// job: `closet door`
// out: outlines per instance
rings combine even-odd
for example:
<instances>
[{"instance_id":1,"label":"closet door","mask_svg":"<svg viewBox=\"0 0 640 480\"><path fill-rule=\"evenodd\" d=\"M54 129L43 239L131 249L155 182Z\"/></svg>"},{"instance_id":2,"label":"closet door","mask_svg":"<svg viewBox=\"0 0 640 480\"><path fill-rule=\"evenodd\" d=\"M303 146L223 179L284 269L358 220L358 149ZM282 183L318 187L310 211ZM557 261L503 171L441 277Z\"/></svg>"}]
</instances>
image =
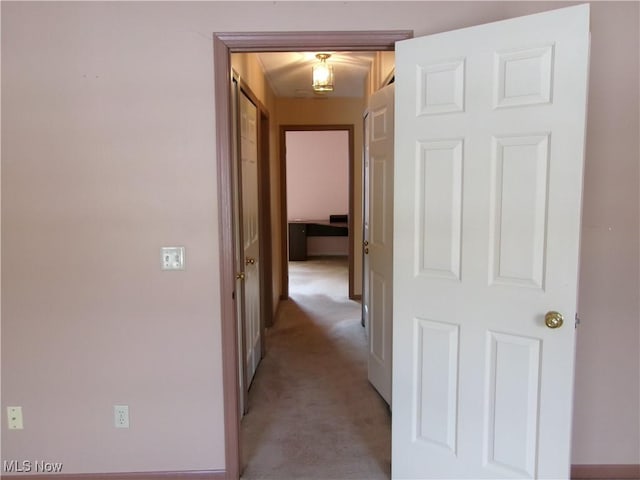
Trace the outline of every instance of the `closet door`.
<instances>
[{"instance_id":1,"label":"closet door","mask_svg":"<svg viewBox=\"0 0 640 480\"><path fill-rule=\"evenodd\" d=\"M368 336L368 379L389 405L391 405L392 369L393 259L393 187L394 147L394 86L390 85L371 95L367 116L364 176L363 291L363 310Z\"/></svg>"}]
</instances>

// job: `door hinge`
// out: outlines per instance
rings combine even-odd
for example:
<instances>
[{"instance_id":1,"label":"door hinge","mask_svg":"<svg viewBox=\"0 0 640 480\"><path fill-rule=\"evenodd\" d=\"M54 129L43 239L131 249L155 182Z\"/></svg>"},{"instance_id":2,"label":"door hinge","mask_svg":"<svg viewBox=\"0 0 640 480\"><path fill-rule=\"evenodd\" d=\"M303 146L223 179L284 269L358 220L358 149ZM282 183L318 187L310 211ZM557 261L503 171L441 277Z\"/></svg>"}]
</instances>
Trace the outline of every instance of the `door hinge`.
<instances>
[{"instance_id":1,"label":"door hinge","mask_svg":"<svg viewBox=\"0 0 640 480\"><path fill-rule=\"evenodd\" d=\"M577 313L575 315L575 328L579 327L578 326L581 322L581 321Z\"/></svg>"}]
</instances>

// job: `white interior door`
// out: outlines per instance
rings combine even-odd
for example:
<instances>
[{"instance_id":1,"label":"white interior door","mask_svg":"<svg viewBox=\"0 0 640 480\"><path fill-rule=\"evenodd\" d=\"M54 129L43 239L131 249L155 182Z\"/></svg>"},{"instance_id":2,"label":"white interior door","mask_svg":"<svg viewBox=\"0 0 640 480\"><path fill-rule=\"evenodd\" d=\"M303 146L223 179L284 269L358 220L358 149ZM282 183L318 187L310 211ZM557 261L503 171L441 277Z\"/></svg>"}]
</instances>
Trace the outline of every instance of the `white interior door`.
<instances>
[{"instance_id":1,"label":"white interior door","mask_svg":"<svg viewBox=\"0 0 640 480\"><path fill-rule=\"evenodd\" d=\"M368 379L389 405L391 405L392 381L392 328L393 284L393 178L394 132L394 85L389 85L375 93L370 97L365 129L366 131L364 176L363 291L363 312L368 335Z\"/></svg>"},{"instance_id":2,"label":"white interior door","mask_svg":"<svg viewBox=\"0 0 640 480\"><path fill-rule=\"evenodd\" d=\"M240 131L240 163L242 235L244 266L244 293L243 297L244 311L244 323L243 328L244 336L245 368L245 386L250 385L261 358L261 337L259 264L259 243L258 182L257 107L247 98L245 94L241 92L239 109Z\"/></svg>"},{"instance_id":3,"label":"white interior door","mask_svg":"<svg viewBox=\"0 0 640 480\"><path fill-rule=\"evenodd\" d=\"M370 300L369 291L369 257L363 252L368 243L369 231L369 209L370 197L369 176L370 172L369 165L370 122L370 113L367 109L364 114L363 131L363 187L363 240L362 263L363 274L362 279L362 298L361 302L362 308L362 323L365 328L365 331L368 339L370 334L369 307Z\"/></svg>"},{"instance_id":4,"label":"white interior door","mask_svg":"<svg viewBox=\"0 0 640 480\"><path fill-rule=\"evenodd\" d=\"M394 236L394 302L392 472L393 478L569 478L576 305L589 45L589 5L582 5L397 43L396 54L396 128ZM564 326L554 329L554 317L544 315L553 310L564 315Z\"/></svg>"},{"instance_id":5,"label":"white interior door","mask_svg":"<svg viewBox=\"0 0 640 480\"><path fill-rule=\"evenodd\" d=\"M233 151L232 155L233 165L232 171L233 177L233 194L234 244L236 256L234 263L236 271L236 286L234 294L236 310L238 338L239 391L239 405L241 417L245 412L247 401L246 395L247 391L245 379L244 328L244 243L242 239L241 191L240 178L239 141L234 141L232 145ZM232 79L231 97L232 101L232 118L233 138L239 139L239 79L234 71Z\"/></svg>"}]
</instances>

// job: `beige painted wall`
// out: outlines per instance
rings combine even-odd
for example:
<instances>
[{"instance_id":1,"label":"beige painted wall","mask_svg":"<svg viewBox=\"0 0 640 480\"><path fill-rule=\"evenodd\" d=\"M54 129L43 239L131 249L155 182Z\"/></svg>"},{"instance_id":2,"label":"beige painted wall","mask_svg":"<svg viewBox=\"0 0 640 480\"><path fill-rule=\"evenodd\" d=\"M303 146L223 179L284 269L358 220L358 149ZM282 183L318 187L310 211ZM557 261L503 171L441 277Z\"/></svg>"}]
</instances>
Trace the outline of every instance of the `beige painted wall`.
<instances>
[{"instance_id":1,"label":"beige painted wall","mask_svg":"<svg viewBox=\"0 0 640 480\"><path fill-rule=\"evenodd\" d=\"M275 97L273 91L269 85L263 71L257 55L254 53L233 53L231 56L231 68L238 74L242 81L248 85L252 92L266 108L271 112L274 108Z\"/></svg>"},{"instance_id":2,"label":"beige painted wall","mask_svg":"<svg viewBox=\"0 0 640 480\"><path fill-rule=\"evenodd\" d=\"M249 7L245 2L82 2L2 3L2 411L8 405L23 405L26 429L8 432L2 415L2 458L63 460L66 472L224 469L218 239L212 51L212 32L271 30L338 30L413 29L417 36L555 8L566 4L547 2L378 2L257 2ZM639 236L638 2L597 2L592 4L592 54L585 178L580 311L573 463L639 463ZM159 247L173 244L186 245L187 269L183 272L160 272ZM113 429L112 404L127 403L131 409L131 429ZM277 103L278 122L288 123L291 106ZM355 147L361 145L361 131L356 129ZM326 111L321 121L337 122ZM324 107L304 105L310 112Z\"/></svg>"},{"instance_id":3,"label":"beige painted wall","mask_svg":"<svg viewBox=\"0 0 640 480\"><path fill-rule=\"evenodd\" d=\"M373 60L371 68L365 82L366 88L365 97L368 98L373 93L383 87L387 84L395 69L395 51L378 51Z\"/></svg>"}]
</instances>

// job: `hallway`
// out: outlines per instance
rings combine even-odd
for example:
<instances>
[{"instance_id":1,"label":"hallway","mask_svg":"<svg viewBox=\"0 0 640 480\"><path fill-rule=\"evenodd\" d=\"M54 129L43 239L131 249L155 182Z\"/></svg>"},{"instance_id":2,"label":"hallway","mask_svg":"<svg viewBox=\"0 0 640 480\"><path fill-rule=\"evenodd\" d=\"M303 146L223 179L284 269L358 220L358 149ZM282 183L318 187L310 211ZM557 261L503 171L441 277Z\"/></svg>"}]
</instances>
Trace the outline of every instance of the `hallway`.
<instances>
[{"instance_id":1,"label":"hallway","mask_svg":"<svg viewBox=\"0 0 640 480\"><path fill-rule=\"evenodd\" d=\"M367 380L367 346L364 328L360 325L361 305L347 298L347 258L329 258L290 263L290 299L281 304L274 327L266 333L266 355L259 368L249 393L249 412L242 421L243 479L385 479L390 477L390 414L387 406Z\"/></svg>"}]
</instances>

